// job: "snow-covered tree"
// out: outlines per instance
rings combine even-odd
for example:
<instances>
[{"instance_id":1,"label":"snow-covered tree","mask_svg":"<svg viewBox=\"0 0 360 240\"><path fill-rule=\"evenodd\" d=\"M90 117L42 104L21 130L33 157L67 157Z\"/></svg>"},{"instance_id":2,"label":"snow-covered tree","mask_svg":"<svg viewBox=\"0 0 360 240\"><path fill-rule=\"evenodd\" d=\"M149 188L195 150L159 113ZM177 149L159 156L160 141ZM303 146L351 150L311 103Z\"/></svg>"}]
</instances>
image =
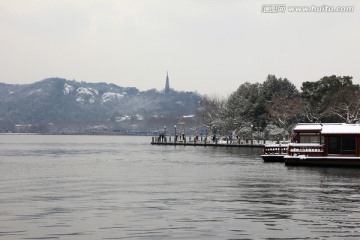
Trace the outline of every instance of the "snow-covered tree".
<instances>
[{"instance_id":1,"label":"snow-covered tree","mask_svg":"<svg viewBox=\"0 0 360 240\"><path fill-rule=\"evenodd\" d=\"M274 96L272 100L268 104L268 111L273 120L277 122L279 125L283 127L283 140L285 140L286 132L292 120L296 118L300 113L301 104L299 100L300 99L294 98L295 99L290 99L286 96Z\"/></svg>"},{"instance_id":2,"label":"snow-covered tree","mask_svg":"<svg viewBox=\"0 0 360 240\"><path fill-rule=\"evenodd\" d=\"M210 135L214 129L219 130L223 127L223 122L221 118L222 112L223 111L226 100L222 99L218 97L211 97L205 96L203 97L202 97L198 104L197 113L196 115L199 122L205 126L208 130L208 132Z\"/></svg>"},{"instance_id":3,"label":"snow-covered tree","mask_svg":"<svg viewBox=\"0 0 360 240\"><path fill-rule=\"evenodd\" d=\"M345 89L352 88L356 87L358 85L353 85L352 81L352 77L348 76L344 76L342 77L333 75L331 76L326 76L315 82L303 82L301 89L302 91L301 96L303 104L302 107L302 114L308 122L329 122L344 121L341 119L339 119L339 115L334 112L334 107L336 102L339 103L343 101L343 99L335 97L336 96Z\"/></svg>"},{"instance_id":4,"label":"snow-covered tree","mask_svg":"<svg viewBox=\"0 0 360 240\"><path fill-rule=\"evenodd\" d=\"M328 110L329 113L332 114L336 115L338 117L343 121L350 124L353 123L359 123L360 121L360 89L357 85L353 85L355 86L348 87L341 90L335 95L334 94L333 100Z\"/></svg>"},{"instance_id":5,"label":"snow-covered tree","mask_svg":"<svg viewBox=\"0 0 360 240\"><path fill-rule=\"evenodd\" d=\"M239 87L235 92L231 94L225 106L222 116L226 128L230 131L230 130L239 129L244 126L256 125L260 125L260 122L264 119L266 111L264 98L262 94L262 85L258 83L253 84L246 82Z\"/></svg>"}]
</instances>

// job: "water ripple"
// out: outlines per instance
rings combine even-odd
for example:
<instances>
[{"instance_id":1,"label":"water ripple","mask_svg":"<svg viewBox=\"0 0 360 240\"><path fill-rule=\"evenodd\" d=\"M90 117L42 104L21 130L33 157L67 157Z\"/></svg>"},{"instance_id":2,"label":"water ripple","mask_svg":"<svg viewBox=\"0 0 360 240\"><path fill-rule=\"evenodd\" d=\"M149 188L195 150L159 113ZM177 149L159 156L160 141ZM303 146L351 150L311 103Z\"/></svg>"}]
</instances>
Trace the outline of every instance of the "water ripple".
<instances>
[{"instance_id":1,"label":"water ripple","mask_svg":"<svg viewBox=\"0 0 360 240\"><path fill-rule=\"evenodd\" d=\"M0 136L1 148L0 156L0 237L6 239L226 239L360 239L360 173L353 169L289 168L281 164L264 164L259 157L260 150L215 148L150 146L148 138L130 137L81 136Z\"/></svg>"}]
</instances>

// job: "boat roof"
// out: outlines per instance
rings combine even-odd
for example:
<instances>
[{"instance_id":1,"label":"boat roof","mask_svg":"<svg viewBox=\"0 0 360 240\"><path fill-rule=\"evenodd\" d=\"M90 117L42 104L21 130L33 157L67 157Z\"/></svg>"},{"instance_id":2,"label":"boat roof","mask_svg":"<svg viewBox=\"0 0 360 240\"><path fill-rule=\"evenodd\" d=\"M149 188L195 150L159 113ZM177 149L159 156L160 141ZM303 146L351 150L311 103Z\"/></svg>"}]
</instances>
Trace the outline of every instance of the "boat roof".
<instances>
[{"instance_id":1,"label":"boat roof","mask_svg":"<svg viewBox=\"0 0 360 240\"><path fill-rule=\"evenodd\" d=\"M294 129L295 132L300 131L321 131L322 127L322 125L320 124L298 124Z\"/></svg>"},{"instance_id":2,"label":"boat roof","mask_svg":"<svg viewBox=\"0 0 360 240\"><path fill-rule=\"evenodd\" d=\"M299 124L294 128L294 132L319 132L324 135L337 134L360 134L360 126L359 124L355 124L335 123L325 123L319 124L321 123L317 123L315 124Z\"/></svg>"},{"instance_id":3,"label":"boat roof","mask_svg":"<svg viewBox=\"0 0 360 240\"><path fill-rule=\"evenodd\" d=\"M326 135L329 134L360 134L360 125L358 124L343 124L339 125L331 124L325 124L327 125L323 125L321 132L321 133Z\"/></svg>"}]
</instances>

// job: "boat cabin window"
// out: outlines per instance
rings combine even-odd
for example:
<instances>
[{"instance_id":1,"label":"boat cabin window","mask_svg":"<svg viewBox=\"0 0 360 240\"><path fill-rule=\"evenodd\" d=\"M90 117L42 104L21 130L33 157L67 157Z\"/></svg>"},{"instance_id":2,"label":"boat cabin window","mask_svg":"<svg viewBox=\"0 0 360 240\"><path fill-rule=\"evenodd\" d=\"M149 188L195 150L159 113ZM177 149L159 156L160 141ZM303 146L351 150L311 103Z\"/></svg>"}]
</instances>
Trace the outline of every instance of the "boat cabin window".
<instances>
[{"instance_id":1,"label":"boat cabin window","mask_svg":"<svg viewBox=\"0 0 360 240\"><path fill-rule=\"evenodd\" d=\"M300 134L300 143L317 143L319 144L324 142L323 140L323 136L320 137L319 135L306 135Z\"/></svg>"},{"instance_id":2,"label":"boat cabin window","mask_svg":"<svg viewBox=\"0 0 360 240\"><path fill-rule=\"evenodd\" d=\"M355 137L347 136L330 136L328 139L328 153L331 154L355 154L356 152L356 141Z\"/></svg>"}]
</instances>

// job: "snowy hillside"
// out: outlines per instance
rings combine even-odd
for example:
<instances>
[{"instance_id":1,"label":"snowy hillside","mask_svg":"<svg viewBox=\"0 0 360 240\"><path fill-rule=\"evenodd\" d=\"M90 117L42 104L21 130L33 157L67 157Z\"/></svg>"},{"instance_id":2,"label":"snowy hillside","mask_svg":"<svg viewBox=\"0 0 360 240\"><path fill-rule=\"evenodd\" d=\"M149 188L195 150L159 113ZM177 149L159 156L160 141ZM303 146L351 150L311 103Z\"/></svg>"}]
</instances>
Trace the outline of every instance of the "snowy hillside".
<instances>
[{"instance_id":1,"label":"snowy hillside","mask_svg":"<svg viewBox=\"0 0 360 240\"><path fill-rule=\"evenodd\" d=\"M13 131L15 126L43 126L40 128L64 129L68 132L70 128L78 131L90 124L97 123L108 127L105 129L114 129L121 132L134 131L141 129L157 128L157 126L172 125L177 122L177 118L180 114L189 115L194 114L200 95L189 92L179 92L173 91L171 96L165 96L162 91L151 90L142 92L135 88L121 87L114 84L100 83L90 83L66 80L59 78L50 78L31 84L16 85L0 83L0 131Z\"/></svg>"}]
</instances>

